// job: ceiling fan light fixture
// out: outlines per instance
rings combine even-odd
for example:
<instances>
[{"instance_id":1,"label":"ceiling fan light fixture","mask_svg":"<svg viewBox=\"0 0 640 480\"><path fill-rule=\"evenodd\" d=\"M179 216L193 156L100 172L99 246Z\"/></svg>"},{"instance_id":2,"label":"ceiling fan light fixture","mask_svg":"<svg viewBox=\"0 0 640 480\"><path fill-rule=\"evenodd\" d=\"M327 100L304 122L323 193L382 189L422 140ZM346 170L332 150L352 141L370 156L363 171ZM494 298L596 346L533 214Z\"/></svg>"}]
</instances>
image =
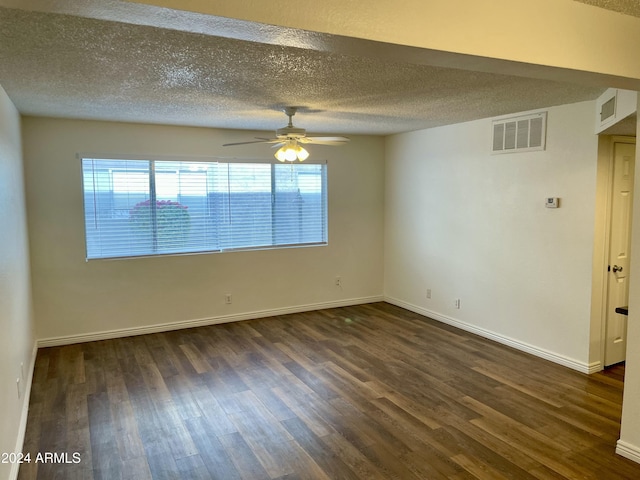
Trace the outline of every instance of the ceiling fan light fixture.
<instances>
[{"instance_id":1,"label":"ceiling fan light fixture","mask_svg":"<svg viewBox=\"0 0 640 480\"><path fill-rule=\"evenodd\" d=\"M294 141L288 141L288 142L279 149L278 149L274 155L276 159L282 162L288 161L292 162L296 160L302 161L306 160L309 156L309 152Z\"/></svg>"},{"instance_id":2,"label":"ceiling fan light fixture","mask_svg":"<svg viewBox=\"0 0 640 480\"><path fill-rule=\"evenodd\" d=\"M302 161L306 160L309 156L309 152L305 149L302 147L298 145L296 150L298 161Z\"/></svg>"}]
</instances>

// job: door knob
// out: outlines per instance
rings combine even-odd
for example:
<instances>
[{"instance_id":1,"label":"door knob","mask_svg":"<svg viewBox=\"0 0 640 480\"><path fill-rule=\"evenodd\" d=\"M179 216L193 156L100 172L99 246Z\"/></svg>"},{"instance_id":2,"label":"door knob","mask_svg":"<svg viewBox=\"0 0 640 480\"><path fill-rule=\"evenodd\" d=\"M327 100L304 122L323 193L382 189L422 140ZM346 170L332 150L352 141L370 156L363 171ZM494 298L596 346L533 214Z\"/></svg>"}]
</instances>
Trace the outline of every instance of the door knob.
<instances>
[{"instance_id":1,"label":"door knob","mask_svg":"<svg viewBox=\"0 0 640 480\"><path fill-rule=\"evenodd\" d=\"M612 269L614 273L618 272L623 270L623 267L615 265L614 265Z\"/></svg>"}]
</instances>

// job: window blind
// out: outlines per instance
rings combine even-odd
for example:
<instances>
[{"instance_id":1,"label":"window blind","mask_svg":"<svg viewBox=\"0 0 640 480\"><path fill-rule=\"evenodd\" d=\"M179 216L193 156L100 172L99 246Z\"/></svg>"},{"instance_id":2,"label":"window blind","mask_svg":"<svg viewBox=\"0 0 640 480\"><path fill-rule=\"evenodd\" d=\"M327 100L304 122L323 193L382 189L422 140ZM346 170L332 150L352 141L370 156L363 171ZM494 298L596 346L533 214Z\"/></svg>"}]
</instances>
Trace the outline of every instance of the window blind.
<instances>
[{"instance_id":1,"label":"window blind","mask_svg":"<svg viewBox=\"0 0 640 480\"><path fill-rule=\"evenodd\" d=\"M167 254L314 245L327 244L326 163L283 164L219 161L202 162L184 161L90 158L82 158L82 165L87 259L158 255Z\"/></svg>"}]
</instances>

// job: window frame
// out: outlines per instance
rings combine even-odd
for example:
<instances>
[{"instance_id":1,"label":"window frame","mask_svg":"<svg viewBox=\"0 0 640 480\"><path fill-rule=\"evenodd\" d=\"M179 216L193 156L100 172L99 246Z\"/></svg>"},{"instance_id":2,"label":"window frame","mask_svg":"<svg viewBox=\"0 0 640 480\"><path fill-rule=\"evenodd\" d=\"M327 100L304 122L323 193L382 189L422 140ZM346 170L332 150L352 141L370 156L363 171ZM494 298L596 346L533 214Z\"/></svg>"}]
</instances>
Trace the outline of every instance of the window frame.
<instances>
[{"instance_id":1,"label":"window frame","mask_svg":"<svg viewBox=\"0 0 640 480\"><path fill-rule=\"evenodd\" d=\"M79 162L81 185L84 243L85 247L85 261L116 260L170 256L213 254L217 253L295 248L303 248L327 246L329 242L329 227L328 162L323 159L308 159L303 162L280 162L275 159L226 157L216 156L145 155L79 153L75 155ZM271 166L270 172L271 190L271 220L272 225L276 222L274 213L276 204L276 193L275 188L276 178L275 171L278 166L283 167L289 165L319 165L323 166L321 178L321 210L322 226L324 241L280 244L270 244L255 246L246 246L210 248L192 251L159 252L127 255L115 255L89 256L89 240L87 226L87 212L85 182L85 172L83 164L85 160L141 161L149 162L149 177L155 176L155 162L237 164L266 164ZM151 186L157 184L157 178L149 182L149 202L154 196L157 201L157 193L151 191ZM157 237L157 230L152 234ZM276 235L273 231L272 237Z\"/></svg>"}]
</instances>

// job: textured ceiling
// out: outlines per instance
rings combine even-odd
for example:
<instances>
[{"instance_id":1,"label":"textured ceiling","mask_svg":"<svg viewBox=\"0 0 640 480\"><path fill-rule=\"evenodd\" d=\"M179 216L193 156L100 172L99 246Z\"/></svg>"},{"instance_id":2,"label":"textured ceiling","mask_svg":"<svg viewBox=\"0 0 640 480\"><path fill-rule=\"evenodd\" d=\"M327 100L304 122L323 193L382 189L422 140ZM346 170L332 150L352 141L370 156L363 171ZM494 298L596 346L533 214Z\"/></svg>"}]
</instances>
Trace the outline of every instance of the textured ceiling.
<instances>
[{"instance_id":1,"label":"textured ceiling","mask_svg":"<svg viewBox=\"0 0 640 480\"><path fill-rule=\"evenodd\" d=\"M21 2L0 1L0 5L21 5L21 9L0 7L0 83L22 114L63 117L247 129L270 130L283 126L287 120L279 110L286 105L303 106L294 122L312 132L348 134L386 134L425 128L596 98L603 88L397 62L370 55L354 56L280 45L274 40L267 44L175 29L102 19L117 17L95 12L96 4L114 7L123 2L112 1L53 2L58 7L55 12L33 6L52 2L25 1ZM589 1L583 3L620 5L626 2ZM27 3L32 10L21 10Z\"/></svg>"},{"instance_id":2,"label":"textured ceiling","mask_svg":"<svg viewBox=\"0 0 640 480\"><path fill-rule=\"evenodd\" d=\"M640 17L640 1L636 0L573 0L578 2L606 9L633 16Z\"/></svg>"}]
</instances>

